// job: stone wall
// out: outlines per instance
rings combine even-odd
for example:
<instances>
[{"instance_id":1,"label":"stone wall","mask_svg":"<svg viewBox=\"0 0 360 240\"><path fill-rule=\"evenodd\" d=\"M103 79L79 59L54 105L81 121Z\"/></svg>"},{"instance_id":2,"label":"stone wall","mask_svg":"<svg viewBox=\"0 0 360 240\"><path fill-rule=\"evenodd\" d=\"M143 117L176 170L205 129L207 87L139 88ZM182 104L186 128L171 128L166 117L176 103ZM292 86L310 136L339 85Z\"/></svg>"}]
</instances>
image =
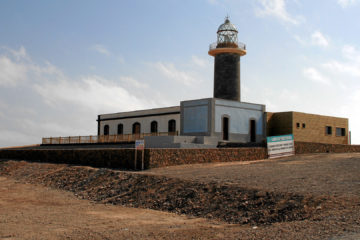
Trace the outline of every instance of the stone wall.
<instances>
[{"instance_id":1,"label":"stone wall","mask_svg":"<svg viewBox=\"0 0 360 240\"><path fill-rule=\"evenodd\" d=\"M242 161L257 160L267 158L266 148L258 147L253 148L243 148L209 149L147 149L146 154L147 164L150 164L145 167L151 168L162 167L176 165L187 164L202 163L221 162Z\"/></svg>"},{"instance_id":2,"label":"stone wall","mask_svg":"<svg viewBox=\"0 0 360 240\"><path fill-rule=\"evenodd\" d=\"M5 159L22 160L39 162L58 163L93 166L94 167L108 167L113 168L132 169L134 166L134 149L75 149L71 150L67 149L27 149L25 150L0 150L0 159Z\"/></svg>"},{"instance_id":3,"label":"stone wall","mask_svg":"<svg viewBox=\"0 0 360 240\"><path fill-rule=\"evenodd\" d=\"M0 150L0 159L4 159L23 160L40 162L74 164L97 167L105 167L125 169L134 169L135 163L134 159L135 149L75 149L71 150L67 149L46 149L42 150L36 149L27 149L25 150ZM262 159L266 158L266 148L229 148L227 149L146 149L144 155L144 168L149 168L162 167L175 165L199 163L242 161ZM141 159L141 151L138 151L137 157L136 168L140 169L142 164Z\"/></svg>"},{"instance_id":4,"label":"stone wall","mask_svg":"<svg viewBox=\"0 0 360 240\"><path fill-rule=\"evenodd\" d=\"M134 169L135 163L135 153L134 149L41 149L14 149L12 150L0 150L0 159L4 159L23 160L41 162L70 164L124 169ZM144 165L145 169L152 168L186 164L222 162L243 161L247 161L263 159L267 158L267 149L264 147L241 147L239 148L194 149L146 149L144 153ZM320 153L333 153L356 152L360 152L360 145L351 145L329 144L301 142L295 142L295 150L296 154ZM136 165L136 169L140 169L142 165L141 158L141 151L138 151Z\"/></svg>"},{"instance_id":5,"label":"stone wall","mask_svg":"<svg viewBox=\"0 0 360 240\"><path fill-rule=\"evenodd\" d=\"M356 152L360 152L360 145L353 145L333 144L316 143L304 142L300 142L296 141L295 144L295 153L298 154L319 153L337 153Z\"/></svg>"}]
</instances>

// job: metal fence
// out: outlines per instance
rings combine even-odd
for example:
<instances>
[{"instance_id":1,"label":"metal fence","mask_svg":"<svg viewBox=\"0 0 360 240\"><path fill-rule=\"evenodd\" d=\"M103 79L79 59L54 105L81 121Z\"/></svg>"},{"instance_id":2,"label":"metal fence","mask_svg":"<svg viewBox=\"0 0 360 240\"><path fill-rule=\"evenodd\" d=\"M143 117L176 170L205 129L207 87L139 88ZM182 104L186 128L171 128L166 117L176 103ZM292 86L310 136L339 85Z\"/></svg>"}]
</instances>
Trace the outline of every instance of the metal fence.
<instances>
[{"instance_id":1,"label":"metal fence","mask_svg":"<svg viewBox=\"0 0 360 240\"><path fill-rule=\"evenodd\" d=\"M228 47L233 48L239 48L243 50L246 50L246 46L245 44L241 42L233 43L222 43L218 44L216 41L215 43L213 43L209 45L209 49L210 51L215 49L218 48L224 48Z\"/></svg>"},{"instance_id":2,"label":"metal fence","mask_svg":"<svg viewBox=\"0 0 360 240\"><path fill-rule=\"evenodd\" d=\"M56 137L42 138L42 144L52 145L53 144L81 144L104 143L112 143L131 142L137 140L144 139L145 136L174 136L178 135L178 134L177 130L176 132L163 132L151 133L129 134L112 135L108 135L82 136L76 136L60 137Z\"/></svg>"}]
</instances>

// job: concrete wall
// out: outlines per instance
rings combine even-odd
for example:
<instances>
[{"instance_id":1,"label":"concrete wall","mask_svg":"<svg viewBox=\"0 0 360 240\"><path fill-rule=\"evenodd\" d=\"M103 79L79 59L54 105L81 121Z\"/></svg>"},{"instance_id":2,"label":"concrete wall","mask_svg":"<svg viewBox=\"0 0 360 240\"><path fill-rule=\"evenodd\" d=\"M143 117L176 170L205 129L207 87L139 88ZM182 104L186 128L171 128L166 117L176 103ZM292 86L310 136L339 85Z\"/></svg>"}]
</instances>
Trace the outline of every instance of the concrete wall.
<instances>
[{"instance_id":1,"label":"concrete wall","mask_svg":"<svg viewBox=\"0 0 360 240\"><path fill-rule=\"evenodd\" d=\"M205 99L186 101L181 102L181 135L204 136L210 136L217 137L220 141L222 138L222 119L224 116L229 117L229 141L242 142L250 142L250 120L256 120L256 142L262 142L265 138L265 126L266 122L264 117L265 107L264 105L254 104L228 100L209 98L210 99Z\"/></svg>"},{"instance_id":2,"label":"concrete wall","mask_svg":"<svg viewBox=\"0 0 360 240\"><path fill-rule=\"evenodd\" d=\"M231 141L250 142L250 120L256 120L256 142L260 142L264 140L265 136L265 123L266 123L264 118L265 106L257 104L246 103L216 99L215 101L214 130L215 135L221 137L222 133L222 118L225 116L229 117L229 128L230 136L229 140Z\"/></svg>"}]
</instances>

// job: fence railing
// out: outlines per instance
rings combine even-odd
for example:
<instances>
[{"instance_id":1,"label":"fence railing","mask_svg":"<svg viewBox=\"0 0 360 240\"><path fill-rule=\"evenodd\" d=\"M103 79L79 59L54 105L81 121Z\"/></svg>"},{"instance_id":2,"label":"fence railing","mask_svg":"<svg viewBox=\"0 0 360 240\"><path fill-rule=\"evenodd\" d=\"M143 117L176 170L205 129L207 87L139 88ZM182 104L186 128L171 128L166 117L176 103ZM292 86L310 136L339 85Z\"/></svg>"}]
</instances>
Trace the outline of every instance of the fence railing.
<instances>
[{"instance_id":1,"label":"fence railing","mask_svg":"<svg viewBox=\"0 0 360 240\"><path fill-rule=\"evenodd\" d=\"M243 50L246 50L246 46L245 44L241 42L233 43L218 43L216 42L209 45L209 51L213 50L217 48L228 48L226 47L233 48L239 48Z\"/></svg>"},{"instance_id":2,"label":"fence railing","mask_svg":"<svg viewBox=\"0 0 360 240\"><path fill-rule=\"evenodd\" d=\"M176 132L161 132L151 133L129 134L112 135L108 135L80 136L57 137L42 138L42 144L81 144L104 143L112 143L131 142L137 140L144 139L145 136L174 136L178 135L178 134L177 130Z\"/></svg>"}]
</instances>

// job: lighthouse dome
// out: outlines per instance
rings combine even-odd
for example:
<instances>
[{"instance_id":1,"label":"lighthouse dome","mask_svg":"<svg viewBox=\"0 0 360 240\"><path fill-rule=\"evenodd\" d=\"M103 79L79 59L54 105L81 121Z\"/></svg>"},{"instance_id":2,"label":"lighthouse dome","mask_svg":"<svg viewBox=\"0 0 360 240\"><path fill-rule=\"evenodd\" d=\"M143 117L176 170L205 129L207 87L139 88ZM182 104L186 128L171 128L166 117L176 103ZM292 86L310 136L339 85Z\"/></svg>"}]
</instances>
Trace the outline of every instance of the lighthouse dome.
<instances>
[{"instance_id":1,"label":"lighthouse dome","mask_svg":"<svg viewBox=\"0 0 360 240\"><path fill-rule=\"evenodd\" d=\"M238 31L235 25L231 23L228 17L225 20L225 22L219 26L217 33L217 48L226 47L238 47Z\"/></svg>"}]
</instances>

